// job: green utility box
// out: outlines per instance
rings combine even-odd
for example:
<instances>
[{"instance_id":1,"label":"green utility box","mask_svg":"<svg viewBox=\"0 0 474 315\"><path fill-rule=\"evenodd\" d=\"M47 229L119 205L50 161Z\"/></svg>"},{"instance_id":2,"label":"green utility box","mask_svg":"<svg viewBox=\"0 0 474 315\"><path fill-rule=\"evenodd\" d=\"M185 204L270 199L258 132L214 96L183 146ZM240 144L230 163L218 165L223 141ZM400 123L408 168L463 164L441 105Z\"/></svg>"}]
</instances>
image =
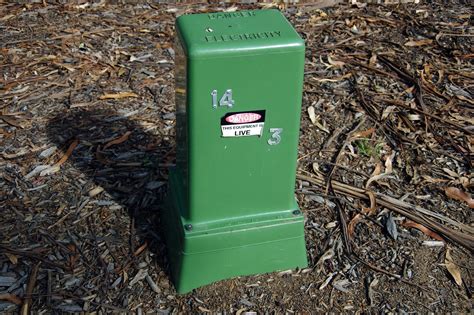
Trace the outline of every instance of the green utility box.
<instances>
[{"instance_id":1,"label":"green utility box","mask_svg":"<svg viewBox=\"0 0 474 315\"><path fill-rule=\"evenodd\" d=\"M176 69L177 165L170 171L167 204L163 212L163 220L172 277L177 291L183 293L212 282L231 277L307 266L304 232L304 218L297 205L294 193L304 66L304 42L283 15L277 9L187 15L177 18Z\"/></svg>"}]
</instances>

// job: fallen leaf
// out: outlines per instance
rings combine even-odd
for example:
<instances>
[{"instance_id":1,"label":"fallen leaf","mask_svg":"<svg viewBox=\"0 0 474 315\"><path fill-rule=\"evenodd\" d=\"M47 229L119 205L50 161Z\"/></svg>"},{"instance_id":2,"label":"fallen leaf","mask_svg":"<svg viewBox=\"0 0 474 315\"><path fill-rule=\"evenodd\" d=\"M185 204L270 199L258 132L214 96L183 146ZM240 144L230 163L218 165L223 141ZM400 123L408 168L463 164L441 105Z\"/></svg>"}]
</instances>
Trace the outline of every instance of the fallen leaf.
<instances>
[{"instance_id":1,"label":"fallen leaf","mask_svg":"<svg viewBox=\"0 0 474 315\"><path fill-rule=\"evenodd\" d=\"M146 275L148 274L148 270L146 269L139 269L139 270L132 280L130 281L129 286L129 287L133 287L135 284L144 279L145 279Z\"/></svg>"},{"instance_id":2,"label":"fallen leaf","mask_svg":"<svg viewBox=\"0 0 474 315\"><path fill-rule=\"evenodd\" d=\"M330 65L337 67L342 67L346 64L345 63L341 61L333 60L329 54L327 59Z\"/></svg>"},{"instance_id":3,"label":"fallen leaf","mask_svg":"<svg viewBox=\"0 0 474 315\"><path fill-rule=\"evenodd\" d=\"M417 114L411 114L407 115L407 118L411 121L417 121L421 120L421 116Z\"/></svg>"},{"instance_id":4,"label":"fallen leaf","mask_svg":"<svg viewBox=\"0 0 474 315\"><path fill-rule=\"evenodd\" d=\"M445 265L448 271L451 275L455 281L458 286L462 286L463 281L461 276L461 272L459 268L453 261L452 256L451 258L449 247L446 252L445 259Z\"/></svg>"},{"instance_id":5,"label":"fallen leaf","mask_svg":"<svg viewBox=\"0 0 474 315\"><path fill-rule=\"evenodd\" d=\"M329 134L330 132L327 128L322 125L318 120L319 116L316 116L315 112L315 108L313 106L309 106L308 109L309 118L313 124L323 131Z\"/></svg>"},{"instance_id":6,"label":"fallen leaf","mask_svg":"<svg viewBox=\"0 0 474 315\"><path fill-rule=\"evenodd\" d=\"M103 149L104 150L113 145L119 144L125 142L129 137L132 132L130 131L128 131L120 137L115 139L111 141L106 144L105 145Z\"/></svg>"},{"instance_id":7,"label":"fallen leaf","mask_svg":"<svg viewBox=\"0 0 474 315\"><path fill-rule=\"evenodd\" d=\"M307 112L308 110L309 117L312 123L314 124L316 123L316 119L315 108L313 106L309 106Z\"/></svg>"},{"instance_id":8,"label":"fallen leaf","mask_svg":"<svg viewBox=\"0 0 474 315\"><path fill-rule=\"evenodd\" d=\"M67 160L72 154L72 153L79 143L79 140L76 139L71 143L66 152L61 158L59 161L54 164L54 166L58 167L62 165L63 163L67 161Z\"/></svg>"},{"instance_id":9,"label":"fallen leaf","mask_svg":"<svg viewBox=\"0 0 474 315\"><path fill-rule=\"evenodd\" d=\"M382 114L382 115L381 119L384 120L393 112L395 111L396 107L395 105L391 105L393 106L389 106L385 108Z\"/></svg>"},{"instance_id":10,"label":"fallen leaf","mask_svg":"<svg viewBox=\"0 0 474 315\"><path fill-rule=\"evenodd\" d=\"M321 290L323 290L331 281L337 273L338 272L334 272L330 274L329 275L326 279L320 286L318 289Z\"/></svg>"},{"instance_id":11,"label":"fallen leaf","mask_svg":"<svg viewBox=\"0 0 474 315\"><path fill-rule=\"evenodd\" d=\"M391 173L393 172L393 160L395 156L396 152L394 150L386 159L385 163L386 173L390 174Z\"/></svg>"},{"instance_id":12,"label":"fallen leaf","mask_svg":"<svg viewBox=\"0 0 474 315\"><path fill-rule=\"evenodd\" d=\"M369 65L371 66L374 66L377 62L377 56L378 55L374 54L370 57L369 61Z\"/></svg>"},{"instance_id":13,"label":"fallen leaf","mask_svg":"<svg viewBox=\"0 0 474 315\"><path fill-rule=\"evenodd\" d=\"M419 230L425 234L426 235L434 239L441 241L443 241L443 239L441 236L422 225L413 221L409 220L406 220L406 221L402 223L402 226L411 228L415 228Z\"/></svg>"},{"instance_id":14,"label":"fallen leaf","mask_svg":"<svg viewBox=\"0 0 474 315\"><path fill-rule=\"evenodd\" d=\"M57 149L57 147L55 146L53 146L49 148L44 150L39 154L39 158L44 159L50 157Z\"/></svg>"},{"instance_id":15,"label":"fallen leaf","mask_svg":"<svg viewBox=\"0 0 474 315\"><path fill-rule=\"evenodd\" d=\"M404 45L410 47L416 47L420 46L429 45L434 41L430 39L424 39L422 40L414 41L412 40L405 43Z\"/></svg>"},{"instance_id":16,"label":"fallen leaf","mask_svg":"<svg viewBox=\"0 0 474 315\"><path fill-rule=\"evenodd\" d=\"M425 181L429 183L439 183L448 182L449 180L444 179L434 178L430 176L426 175L421 175L421 176L424 180Z\"/></svg>"},{"instance_id":17,"label":"fallen leaf","mask_svg":"<svg viewBox=\"0 0 474 315\"><path fill-rule=\"evenodd\" d=\"M320 82L338 82L346 79L352 76L352 73L348 73L342 76L330 78L323 78L311 77L311 81L312 80Z\"/></svg>"},{"instance_id":18,"label":"fallen leaf","mask_svg":"<svg viewBox=\"0 0 474 315\"><path fill-rule=\"evenodd\" d=\"M370 207L362 207L362 213L367 215L371 215L375 214L376 210L376 199L375 194L371 191L367 190L366 192L369 197L370 203Z\"/></svg>"},{"instance_id":19,"label":"fallen leaf","mask_svg":"<svg viewBox=\"0 0 474 315\"><path fill-rule=\"evenodd\" d=\"M13 265L16 265L18 262L18 257L16 255L9 253L5 253L5 254Z\"/></svg>"},{"instance_id":20,"label":"fallen leaf","mask_svg":"<svg viewBox=\"0 0 474 315\"><path fill-rule=\"evenodd\" d=\"M379 180L385 178L394 178L394 177L389 175L391 174L386 172L384 173L370 177L365 186L366 189L368 189L371 183Z\"/></svg>"},{"instance_id":21,"label":"fallen leaf","mask_svg":"<svg viewBox=\"0 0 474 315\"><path fill-rule=\"evenodd\" d=\"M397 226L395 222L391 213L389 213L386 219L385 223L385 227L388 234L395 240L397 240L398 234Z\"/></svg>"},{"instance_id":22,"label":"fallen leaf","mask_svg":"<svg viewBox=\"0 0 474 315\"><path fill-rule=\"evenodd\" d=\"M450 177L451 176L455 178L458 178L459 176L460 175L455 172L447 168L443 168L443 171L447 173Z\"/></svg>"},{"instance_id":23,"label":"fallen leaf","mask_svg":"<svg viewBox=\"0 0 474 315\"><path fill-rule=\"evenodd\" d=\"M16 117L13 117L5 115L0 115L0 119L1 119L6 123L12 126L24 129L26 127L20 123L22 121L18 118Z\"/></svg>"},{"instance_id":24,"label":"fallen leaf","mask_svg":"<svg viewBox=\"0 0 474 315\"><path fill-rule=\"evenodd\" d=\"M377 163L375 166L374 170L371 175L372 176L376 176L382 173L382 163L378 162Z\"/></svg>"},{"instance_id":25,"label":"fallen leaf","mask_svg":"<svg viewBox=\"0 0 474 315\"><path fill-rule=\"evenodd\" d=\"M361 131L356 132L352 134L351 140L354 140L360 138L367 138L373 134L375 130L375 128L369 128L369 129Z\"/></svg>"},{"instance_id":26,"label":"fallen leaf","mask_svg":"<svg viewBox=\"0 0 474 315\"><path fill-rule=\"evenodd\" d=\"M346 279L341 279L343 280L334 281L332 284L333 287L338 290L345 293L349 292L348 286L349 288L350 284L350 281Z\"/></svg>"},{"instance_id":27,"label":"fallen leaf","mask_svg":"<svg viewBox=\"0 0 474 315\"><path fill-rule=\"evenodd\" d=\"M3 300L8 301L12 303L17 305L21 305L22 304L22 300L18 297L15 295L7 293L3 293L5 294L0 294L0 300Z\"/></svg>"},{"instance_id":28,"label":"fallen leaf","mask_svg":"<svg viewBox=\"0 0 474 315\"><path fill-rule=\"evenodd\" d=\"M47 168L41 171L39 175L42 177L45 176L51 175L59 171L60 170L60 166L58 165L54 165L52 166Z\"/></svg>"},{"instance_id":29,"label":"fallen leaf","mask_svg":"<svg viewBox=\"0 0 474 315\"><path fill-rule=\"evenodd\" d=\"M370 207L362 207L362 214L360 213L356 214L351 220L348 224L348 234L351 238L352 237L354 233L356 225L360 222L363 216L361 215L363 214L367 215L371 215L375 213L376 211L376 201L374 193L370 191L366 191L369 196L370 202Z\"/></svg>"},{"instance_id":30,"label":"fallen leaf","mask_svg":"<svg viewBox=\"0 0 474 315\"><path fill-rule=\"evenodd\" d=\"M98 186L88 192L89 197L93 197L99 194L103 191L104 191L104 188L100 186Z\"/></svg>"},{"instance_id":31,"label":"fallen leaf","mask_svg":"<svg viewBox=\"0 0 474 315\"><path fill-rule=\"evenodd\" d=\"M349 237L351 237L354 235L355 227L360 221L362 219L362 215L359 213L358 213L351 219L347 226L348 234Z\"/></svg>"},{"instance_id":32,"label":"fallen leaf","mask_svg":"<svg viewBox=\"0 0 474 315\"><path fill-rule=\"evenodd\" d=\"M212 312L210 310L201 306L198 307L198 308L201 312L206 313Z\"/></svg>"},{"instance_id":33,"label":"fallen leaf","mask_svg":"<svg viewBox=\"0 0 474 315\"><path fill-rule=\"evenodd\" d=\"M424 241L423 240L422 245L430 247L444 247L446 245L444 241L435 241L427 240L429 241Z\"/></svg>"},{"instance_id":34,"label":"fallen leaf","mask_svg":"<svg viewBox=\"0 0 474 315\"><path fill-rule=\"evenodd\" d=\"M107 93L99 97L100 100L109 99L119 99L131 97L137 97L139 96L135 93L131 92L120 92L118 93Z\"/></svg>"},{"instance_id":35,"label":"fallen leaf","mask_svg":"<svg viewBox=\"0 0 474 315\"><path fill-rule=\"evenodd\" d=\"M143 242L145 243L139 247L139 248L135 250L134 254L133 254L135 257L139 255L147 248L148 244L147 242Z\"/></svg>"},{"instance_id":36,"label":"fallen leaf","mask_svg":"<svg viewBox=\"0 0 474 315\"><path fill-rule=\"evenodd\" d=\"M324 126L317 121L316 120L315 124L319 129L329 134L330 134L330 131Z\"/></svg>"},{"instance_id":37,"label":"fallen leaf","mask_svg":"<svg viewBox=\"0 0 474 315\"><path fill-rule=\"evenodd\" d=\"M458 188L454 187L447 187L445 190L446 195L450 198L457 200L466 202L470 208L474 208L474 200L469 193L463 191Z\"/></svg>"},{"instance_id":38,"label":"fallen leaf","mask_svg":"<svg viewBox=\"0 0 474 315\"><path fill-rule=\"evenodd\" d=\"M50 165L38 165L31 171L26 175L25 176L24 178L27 179L31 178L41 173L42 171L51 167Z\"/></svg>"},{"instance_id":39,"label":"fallen leaf","mask_svg":"<svg viewBox=\"0 0 474 315\"><path fill-rule=\"evenodd\" d=\"M67 247L70 251L70 256L68 260L68 263L71 269L72 270L73 270L75 266L78 259L80 258L79 253L76 246L73 244L71 243L67 245Z\"/></svg>"}]
</instances>

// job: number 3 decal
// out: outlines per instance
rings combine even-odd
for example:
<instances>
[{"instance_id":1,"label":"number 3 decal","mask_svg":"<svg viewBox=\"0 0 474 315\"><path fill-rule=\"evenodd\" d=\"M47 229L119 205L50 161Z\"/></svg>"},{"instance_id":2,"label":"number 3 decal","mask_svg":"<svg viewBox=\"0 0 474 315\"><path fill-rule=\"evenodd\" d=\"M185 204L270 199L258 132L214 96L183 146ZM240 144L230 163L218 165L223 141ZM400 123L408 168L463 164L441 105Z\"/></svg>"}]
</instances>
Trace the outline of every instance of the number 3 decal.
<instances>
[{"instance_id":1,"label":"number 3 decal","mask_svg":"<svg viewBox=\"0 0 474 315\"><path fill-rule=\"evenodd\" d=\"M271 137L268 139L267 143L270 145L276 145L280 143L281 139L281 134L283 130L283 128L270 128Z\"/></svg>"}]
</instances>

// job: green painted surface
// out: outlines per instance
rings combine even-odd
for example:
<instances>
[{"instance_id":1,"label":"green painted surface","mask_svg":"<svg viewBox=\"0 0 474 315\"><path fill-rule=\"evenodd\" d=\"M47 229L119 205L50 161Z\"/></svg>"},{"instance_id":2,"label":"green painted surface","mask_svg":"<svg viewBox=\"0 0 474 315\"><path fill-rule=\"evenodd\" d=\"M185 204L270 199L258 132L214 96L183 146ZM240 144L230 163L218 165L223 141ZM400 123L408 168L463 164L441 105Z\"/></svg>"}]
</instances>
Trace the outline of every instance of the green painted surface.
<instances>
[{"instance_id":1,"label":"green painted surface","mask_svg":"<svg viewBox=\"0 0 474 315\"><path fill-rule=\"evenodd\" d=\"M177 156L177 167L171 172L168 203L164 215L166 233L173 277L179 293L211 282L229 277L306 266L302 214L293 214L298 208L294 193L304 61L304 42L278 10L261 10L179 16L177 23L178 40L176 50ZM222 137L221 124L225 114L239 112L252 112L265 110L263 131L260 136ZM233 107L213 106L211 92L216 89L218 101L227 89L232 89ZM273 136L269 128L281 128L281 142L271 146L267 141ZM184 225L193 225L191 230L182 229Z\"/></svg>"},{"instance_id":2,"label":"green painted surface","mask_svg":"<svg viewBox=\"0 0 474 315\"><path fill-rule=\"evenodd\" d=\"M256 221L251 224L230 225L212 230L197 232L193 230L187 232L184 228L180 210L183 204L179 176L179 170L173 169L170 173L170 191L163 216L163 225L165 232L172 279L178 293L186 293L203 285L231 277L261 273L307 266L304 233L304 219L301 213L288 215L274 212L273 217L268 217L263 221Z\"/></svg>"}]
</instances>

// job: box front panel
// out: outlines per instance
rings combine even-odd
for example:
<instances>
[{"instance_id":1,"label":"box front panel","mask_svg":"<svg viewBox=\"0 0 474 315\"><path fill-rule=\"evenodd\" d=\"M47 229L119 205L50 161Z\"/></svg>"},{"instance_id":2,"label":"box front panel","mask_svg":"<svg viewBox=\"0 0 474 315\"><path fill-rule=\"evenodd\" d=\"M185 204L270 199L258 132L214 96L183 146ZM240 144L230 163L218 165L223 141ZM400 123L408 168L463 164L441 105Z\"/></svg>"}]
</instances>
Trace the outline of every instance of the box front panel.
<instances>
[{"instance_id":1,"label":"box front panel","mask_svg":"<svg viewBox=\"0 0 474 315\"><path fill-rule=\"evenodd\" d=\"M304 52L297 52L195 60L188 60L188 111L189 167L189 207L184 219L195 224L280 211L296 209L294 190L304 62Z\"/></svg>"}]
</instances>

